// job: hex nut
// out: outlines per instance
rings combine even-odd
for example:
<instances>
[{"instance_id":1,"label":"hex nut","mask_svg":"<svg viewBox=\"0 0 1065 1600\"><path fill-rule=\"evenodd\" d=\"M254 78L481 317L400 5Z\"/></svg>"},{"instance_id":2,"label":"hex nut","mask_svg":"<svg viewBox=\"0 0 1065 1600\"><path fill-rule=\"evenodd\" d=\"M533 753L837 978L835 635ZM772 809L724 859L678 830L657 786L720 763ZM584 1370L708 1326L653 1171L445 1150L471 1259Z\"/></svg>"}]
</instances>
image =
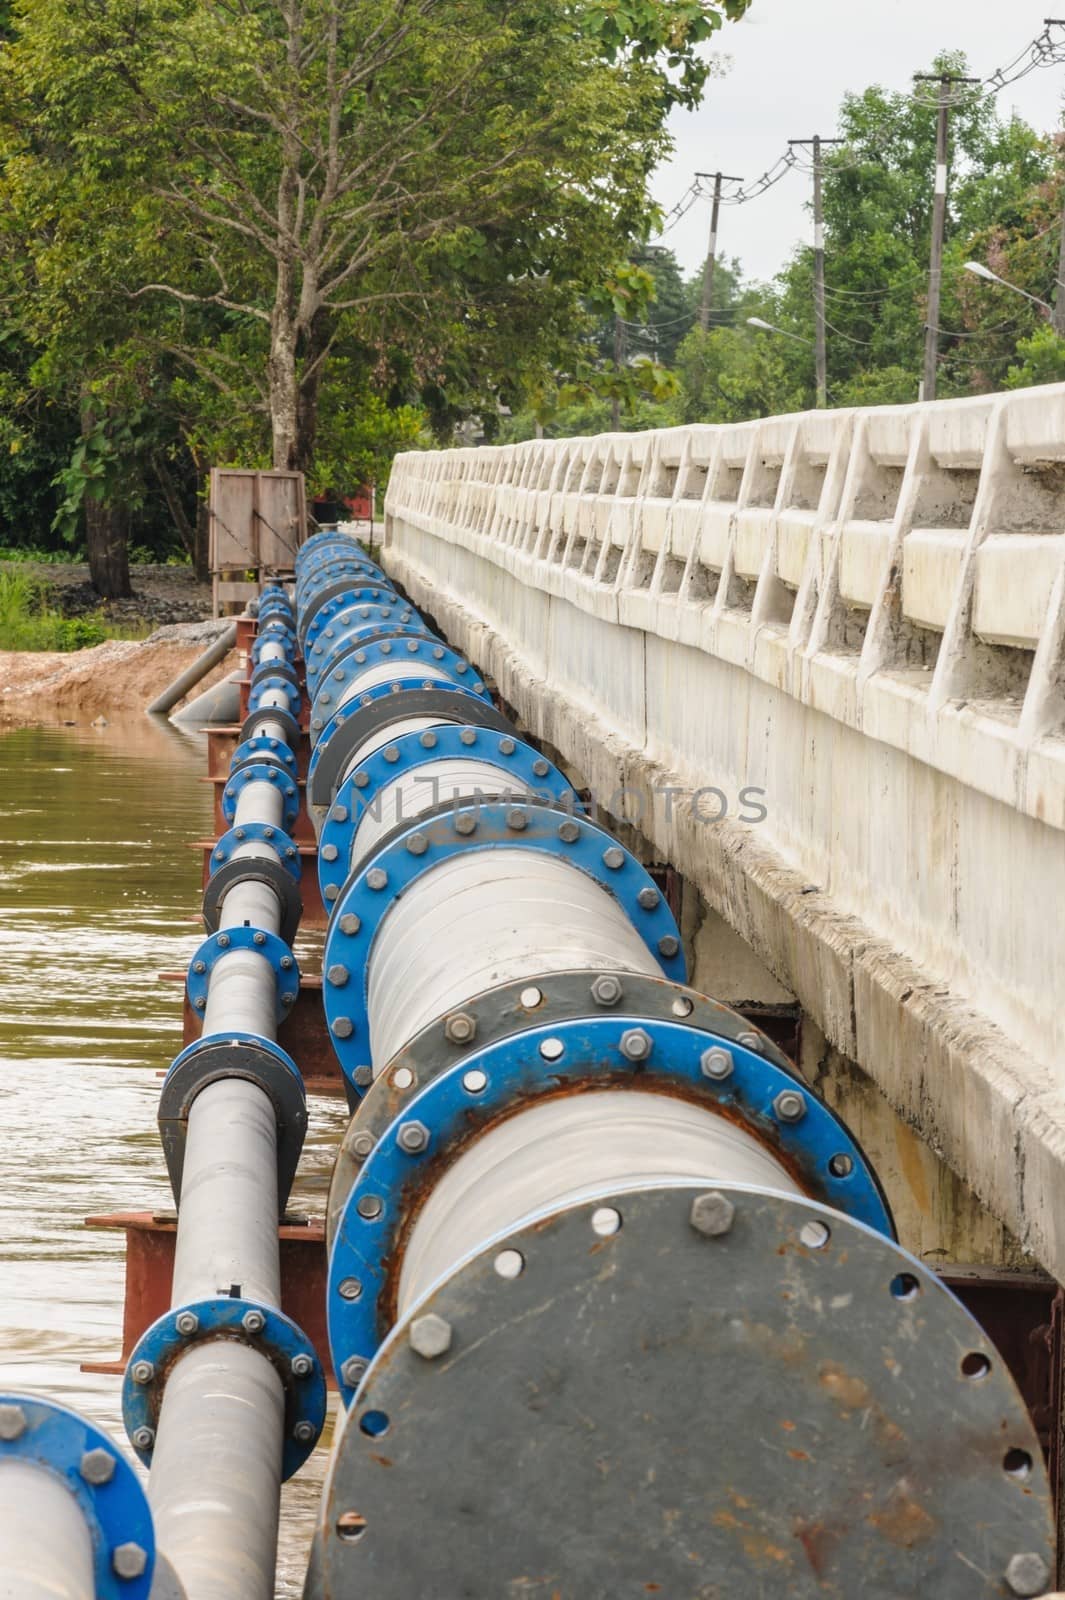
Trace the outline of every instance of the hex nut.
<instances>
[{"instance_id":1,"label":"hex nut","mask_svg":"<svg viewBox=\"0 0 1065 1600\"><path fill-rule=\"evenodd\" d=\"M651 1037L644 1029L636 1028L624 1031L620 1041L620 1048L623 1055L629 1060L638 1061L644 1060L651 1054L653 1043Z\"/></svg>"},{"instance_id":2,"label":"hex nut","mask_svg":"<svg viewBox=\"0 0 1065 1600\"><path fill-rule=\"evenodd\" d=\"M332 1029L333 1033L337 1038L346 1039L352 1036L354 1029L353 1021L348 1017L340 1017L335 1020Z\"/></svg>"},{"instance_id":3,"label":"hex nut","mask_svg":"<svg viewBox=\"0 0 1065 1600\"><path fill-rule=\"evenodd\" d=\"M116 1547L112 1556L112 1568L118 1576L125 1579L133 1579L143 1575L147 1565L147 1552L136 1542L127 1542Z\"/></svg>"},{"instance_id":4,"label":"hex nut","mask_svg":"<svg viewBox=\"0 0 1065 1600\"><path fill-rule=\"evenodd\" d=\"M413 1350L425 1359L429 1360L438 1358L449 1350L452 1342L453 1331L450 1323L435 1313L428 1313L412 1320L409 1332L409 1341Z\"/></svg>"},{"instance_id":5,"label":"hex nut","mask_svg":"<svg viewBox=\"0 0 1065 1600\"><path fill-rule=\"evenodd\" d=\"M1044 1594L1050 1581L1050 1574L1047 1564L1039 1554L1034 1552L1025 1552L1012 1555L1007 1565L1005 1576L1007 1584L1013 1594L1026 1600Z\"/></svg>"},{"instance_id":6,"label":"hex nut","mask_svg":"<svg viewBox=\"0 0 1065 1600\"><path fill-rule=\"evenodd\" d=\"M0 1406L0 1439L7 1441L12 1441L20 1437L27 1427L27 1420L23 1408L15 1404L5 1403Z\"/></svg>"},{"instance_id":7,"label":"hex nut","mask_svg":"<svg viewBox=\"0 0 1065 1600\"><path fill-rule=\"evenodd\" d=\"M366 884L372 890L379 891L384 889L388 883L388 874L383 868L370 868L366 875Z\"/></svg>"},{"instance_id":8,"label":"hex nut","mask_svg":"<svg viewBox=\"0 0 1065 1600\"><path fill-rule=\"evenodd\" d=\"M321 852L323 859L328 862L332 862L337 860L339 854L338 847L331 842L324 845Z\"/></svg>"},{"instance_id":9,"label":"hex nut","mask_svg":"<svg viewBox=\"0 0 1065 1600\"><path fill-rule=\"evenodd\" d=\"M155 1430L147 1425L136 1429L131 1436L132 1442L137 1449L147 1451L153 1447L155 1439Z\"/></svg>"},{"instance_id":10,"label":"hex nut","mask_svg":"<svg viewBox=\"0 0 1065 1600\"><path fill-rule=\"evenodd\" d=\"M720 1191L710 1191L695 1197L692 1202L690 1214L690 1224L695 1231L707 1237L721 1237L732 1229L735 1213L735 1205Z\"/></svg>"},{"instance_id":11,"label":"hex nut","mask_svg":"<svg viewBox=\"0 0 1065 1600\"><path fill-rule=\"evenodd\" d=\"M107 1450L99 1446L82 1454L79 1466L79 1472L84 1481L94 1486L101 1486L111 1481L116 1469L116 1458Z\"/></svg>"},{"instance_id":12,"label":"hex nut","mask_svg":"<svg viewBox=\"0 0 1065 1600\"><path fill-rule=\"evenodd\" d=\"M624 851L617 845L609 846L603 853L602 860L604 865L611 870L618 870L624 865L625 857Z\"/></svg>"},{"instance_id":13,"label":"hex nut","mask_svg":"<svg viewBox=\"0 0 1065 1600\"><path fill-rule=\"evenodd\" d=\"M155 1374L155 1368L152 1362L145 1360L139 1360L132 1365L131 1376L134 1382L139 1385L145 1385L151 1382Z\"/></svg>"},{"instance_id":14,"label":"hex nut","mask_svg":"<svg viewBox=\"0 0 1065 1600\"><path fill-rule=\"evenodd\" d=\"M398 1130L397 1141L401 1149L408 1153L417 1153L424 1150L429 1142L429 1129L423 1122L412 1120L402 1124Z\"/></svg>"},{"instance_id":15,"label":"hex nut","mask_svg":"<svg viewBox=\"0 0 1065 1600\"><path fill-rule=\"evenodd\" d=\"M364 1358L351 1357L344 1362L341 1369L341 1378L346 1385L353 1388L357 1387L368 1367L368 1363Z\"/></svg>"},{"instance_id":16,"label":"hex nut","mask_svg":"<svg viewBox=\"0 0 1065 1600\"><path fill-rule=\"evenodd\" d=\"M375 1146L375 1139L372 1133L362 1130L354 1135L351 1142L352 1153L357 1157L364 1160L371 1154Z\"/></svg>"},{"instance_id":17,"label":"hex nut","mask_svg":"<svg viewBox=\"0 0 1065 1600\"><path fill-rule=\"evenodd\" d=\"M660 900L660 893L655 887L645 886L638 891L637 900L641 908L648 911L656 909Z\"/></svg>"},{"instance_id":18,"label":"hex nut","mask_svg":"<svg viewBox=\"0 0 1065 1600\"><path fill-rule=\"evenodd\" d=\"M315 1437L315 1431L314 1424L308 1420L300 1420L294 1426L292 1432L294 1438L300 1442L311 1442Z\"/></svg>"},{"instance_id":19,"label":"hex nut","mask_svg":"<svg viewBox=\"0 0 1065 1600\"><path fill-rule=\"evenodd\" d=\"M759 1033L752 1030L748 1030L740 1033L737 1037L737 1043L746 1048L758 1052L763 1052L765 1044L764 1037Z\"/></svg>"},{"instance_id":20,"label":"hex nut","mask_svg":"<svg viewBox=\"0 0 1065 1600\"><path fill-rule=\"evenodd\" d=\"M591 987L592 998L598 1006L609 1007L616 1005L622 997L622 984L616 976L609 974L602 974L595 979Z\"/></svg>"},{"instance_id":21,"label":"hex nut","mask_svg":"<svg viewBox=\"0 0 1065 1600\"><path fill-rule=\"evenodd\" d=\"M680 948L679 940L673 935L666 935L658 940L658 949L660 954L667 959L671 959L678 955Z\"/></svg>"},{"instance_id":22,"label":"hex nut","mask_svg":"<svg viewBox=\"0 0 1065 1600\"><path fill-rule=\"evenodd\" d=\"M327 970L327 981L333 986L342 987L348 983L350 975L349 969L342 964L334 963Z\"/></svg>"},{"instance_id":23,"label":"hex nut","mask_svg":"<svg viewBox=\"0 0 1065 1600\"><path fill-rule=\"evenodd\" d=\"M253 1308L247 1311L242 1317L241 1324L245 1332L249 1334L256 1334L261 1332L265 1326L265 1316L261 1311Z\"/></svg>"},{"instance_id":24,"label":"hex nut","mask_svg":"<svg viewBox=\"0 0 1065 1600\"><path fill-rule=\"evenodd\" d=\"M195 1312L188 1310L180 1311L175 1319L176 1329L180 1335L187 1337L197 1332L199 1325L199 1318Z\"/></svg>"},{"instance_id":25,"label":"hex nut","mask_svg":"<svg viewBox=\"0 0 1065 1600\"><path fill-rule=\"evenodd\" d=\"M780 1121L787 1123L799 1122L806 1115L807 1105L805 1096L797 1090L782 1090L775 1098L773 1102L773 1110Z\"/></svg>"},{"instance_id":26,"label":"hex nut","mask_svg":"<svg viewBox=\"0 0 1065 1600\"><path fill-rule=\"evenodd\" d=\"M445 1023L445 1036L449 1042L457 1044L464 1044L473 1040L476 1034L476 1020L466 1012L457 1012L448 1017Z\"/></svg>"},{"instance_id":27,"label":"hex nut","mask_svg":"<svg viewBox=\"0 0 1065 1600\"><path fill-rule=\"evenodd\" d=\"M309 1376L313 1370L314 1366L313 1358L308 1353L298 1353L292 1359L290 1365L292 1375L298 1378Z\"/></svg>"},{"instance_id":28,"label":"hex nut","mask_svg":"<svg viewBox=\"0 0 1065 1600\"><path fill-rule=\"evenodd\" d=\"M705 1051L700 1058L700 1065L703 1075L715 1081L721 1081L727 1079L734 1072L734 1062L731 1054L727 1049L720 1047L714 1047Z\"/></svg>"}]
</instances>

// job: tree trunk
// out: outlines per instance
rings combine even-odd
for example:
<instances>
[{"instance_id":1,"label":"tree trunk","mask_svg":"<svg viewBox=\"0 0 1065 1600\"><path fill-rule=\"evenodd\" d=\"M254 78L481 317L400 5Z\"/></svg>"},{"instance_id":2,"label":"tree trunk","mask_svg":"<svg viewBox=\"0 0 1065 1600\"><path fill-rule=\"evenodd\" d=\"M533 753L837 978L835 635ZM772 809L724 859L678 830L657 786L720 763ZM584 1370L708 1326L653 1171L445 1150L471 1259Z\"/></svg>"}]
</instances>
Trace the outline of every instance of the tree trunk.
<instances>
[{"instance_id":1,"label":"tree trunk","mask_svg":"<svg viewBox=\"0 0 1065 1600\"><path fill-rule=\"evenodd\" d=\"M291 317L276 308L271 327L271 347L268 365L269 394L273 448L273 467L277 470L296 471L299 400L299 388L297 375L296 332Z\"/></svg>"},{"instance_id":2,"label":"tree trunk","mask_svg":"<svg viewBox=\"0 0 1065 1600\"><path fill-rule=\"evenodd\" d=\"M128 556L129 516L125 507L108 504L86 496L84 503L87 547L91 582L97 593L104 599L128 598L132 596Z\"/></svg>"}]
</instances>

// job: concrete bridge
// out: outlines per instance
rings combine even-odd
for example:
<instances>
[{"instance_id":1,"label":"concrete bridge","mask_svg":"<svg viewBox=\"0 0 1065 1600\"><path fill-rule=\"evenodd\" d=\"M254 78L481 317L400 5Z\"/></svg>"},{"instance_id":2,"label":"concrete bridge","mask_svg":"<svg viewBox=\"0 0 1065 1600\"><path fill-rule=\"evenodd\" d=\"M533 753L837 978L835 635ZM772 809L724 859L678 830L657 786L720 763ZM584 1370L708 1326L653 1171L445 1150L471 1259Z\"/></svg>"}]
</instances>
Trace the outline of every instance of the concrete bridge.
<instances>
[{"instance_id":1,"label":"concrete bridge","mask_svg":"<svg viewBox=\"0 0 1065 1600\"><path fill-rule=\"evenodd\" d=\"M973 399L404 456L396 460L387 501L384 565L457 647L494 678L504 699L650 861L669 865L696 988L797 1030L800 1065L864 1140L894 1204L902 1242L934 1265L1013 1269L1034 1262L1065 1279L1065 1018L1060 1004L1065 932L1065 385Z\"/></svg>"}]
</instances>

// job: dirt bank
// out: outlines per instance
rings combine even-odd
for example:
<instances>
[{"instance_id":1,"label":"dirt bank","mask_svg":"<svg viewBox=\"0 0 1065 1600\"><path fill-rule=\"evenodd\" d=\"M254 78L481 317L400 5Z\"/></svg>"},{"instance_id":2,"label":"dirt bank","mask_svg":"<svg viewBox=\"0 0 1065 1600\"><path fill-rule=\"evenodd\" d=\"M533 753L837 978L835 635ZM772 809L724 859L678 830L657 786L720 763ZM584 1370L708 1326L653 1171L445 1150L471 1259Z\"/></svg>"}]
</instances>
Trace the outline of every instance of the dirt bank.
<instances>
[{"instance_id":1,"label":"dirt bank","mask_svg":"<svg viewBox=\"0 0 1065 1600\"><path fill-rule=\"evenodd\" d=\"M195 623L165 627L144 641L108 641L96 647L70 653L30 652L0 652L0 722L7 724L84 722L138 713L205 649L225 623ZM198 693L234 668L237 658L233 651L224 663L213 670L193 692Z\"/></svg>"},{"instance_id":2,"label":"dirt bank","mask_svg":"<svg viewBox=\"0 0 1065 1600\"><path fill-rule=\"evenodd\" d=\"M195 621L211 615L211 585L199 583L192 568L151 564L131 566L132 599L103 602L90 584L88 566L82 564L3 563L21 566L47 587L51 604L68 617L100 612L111 622L130 629L142 623L150 626Z\"/></svg>"}]
</instances>

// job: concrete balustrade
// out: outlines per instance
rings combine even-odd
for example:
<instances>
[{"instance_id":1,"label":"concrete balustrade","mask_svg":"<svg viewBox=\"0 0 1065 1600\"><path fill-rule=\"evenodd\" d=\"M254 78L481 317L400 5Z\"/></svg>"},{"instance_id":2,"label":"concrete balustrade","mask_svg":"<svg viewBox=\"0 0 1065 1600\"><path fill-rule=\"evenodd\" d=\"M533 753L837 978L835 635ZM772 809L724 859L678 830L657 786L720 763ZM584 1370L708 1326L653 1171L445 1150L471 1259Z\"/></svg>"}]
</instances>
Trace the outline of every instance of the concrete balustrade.
<instances>
[{"instance_id":1,"label":"concrete balustrade","mask_svg":"<svg viewBox=\"0 0 1065 1600\"><path fill-rule=\"evenodd\" d=\"M1065 1273L1065 1019L1058 1001L1065 946L1058 910L1065 893L1065 385L937 404L806 414L743 423L399 456L388 488L385 567L499 686L533 731L570 759L609 808L631 821L725 916L840 1051L861 1065L988 1206L1060 1278ZM721 801L687 796L712 784L728 798L728 815L711 825ZM739 800L746 787L762 791L763 821Z\"/></svg>"}]
</instances>

